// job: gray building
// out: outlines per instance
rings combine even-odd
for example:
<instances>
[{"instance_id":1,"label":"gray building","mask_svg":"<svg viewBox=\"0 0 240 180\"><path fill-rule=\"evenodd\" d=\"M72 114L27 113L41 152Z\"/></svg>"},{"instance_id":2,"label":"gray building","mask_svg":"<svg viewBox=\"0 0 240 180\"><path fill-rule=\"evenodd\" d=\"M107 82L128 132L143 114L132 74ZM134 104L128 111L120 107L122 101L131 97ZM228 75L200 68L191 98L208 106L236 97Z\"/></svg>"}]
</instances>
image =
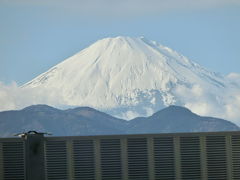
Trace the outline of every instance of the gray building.
<instances>
[{"instance_id":1,"label":"gray building","mask_svg":"<svg viewBox=\"0 0 240 180\"><path fill-rule=\"evenodd\" d=\"M0 180L7 180L87 180L178 180L240 180L240 132L215 132L213 133L191 133L157 134L125 135L93 136L61 137L45 137L41 134L30 134L23 138L0 138Z\"/></svg>"}]
</instances>

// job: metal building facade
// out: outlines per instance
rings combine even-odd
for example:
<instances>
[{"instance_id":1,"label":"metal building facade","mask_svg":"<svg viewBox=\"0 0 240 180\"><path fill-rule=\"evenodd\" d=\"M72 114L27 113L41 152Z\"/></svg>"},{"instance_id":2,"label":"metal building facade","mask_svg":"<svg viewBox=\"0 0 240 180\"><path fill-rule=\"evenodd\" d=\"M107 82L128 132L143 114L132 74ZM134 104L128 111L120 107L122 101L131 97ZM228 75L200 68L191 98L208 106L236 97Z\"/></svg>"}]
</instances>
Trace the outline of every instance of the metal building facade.
<instances>
[{"instance_id":1,"label":"metal building facade","mask_svg":"<svg viewBox=\"0 0 240 180\"><path fill-rule=\"evenodd\" d=\"M163 134L125 135L97 136L57 137L44 137L44 154L45 170L44 175L46 180L142 180L236 180L240 180L240 132L216 132L214 133L185 133ZM26 180L26 170L27 166L25 161L26 157L25 142L22 138L2 138L0 141L0 179L9 180Z\"/></svg>"}]
</instances>

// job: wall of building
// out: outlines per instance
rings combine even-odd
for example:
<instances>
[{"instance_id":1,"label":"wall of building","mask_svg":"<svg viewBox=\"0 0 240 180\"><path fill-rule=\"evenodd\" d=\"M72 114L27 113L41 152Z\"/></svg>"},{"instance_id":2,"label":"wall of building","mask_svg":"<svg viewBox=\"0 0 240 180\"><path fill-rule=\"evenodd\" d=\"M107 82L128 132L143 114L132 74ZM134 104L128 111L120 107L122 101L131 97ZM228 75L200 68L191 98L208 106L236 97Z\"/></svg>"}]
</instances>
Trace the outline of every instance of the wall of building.
<instances>
[{"instance_id":1,"label":"wall of building","mask_svg":"<svg viewBox=\"0 0 240 180\"><path fill-rule=\"evenodd\" d=\"M45 169L44 173L45 179L52 180L57 180L64 179L68 180L76 179L91 180L95 179L100 180L161 180L169 179L178 180L191 180L196 179L207 180L233 180L240 179L240 132L221 132L217 133L188 133L166 134L127 135L96 136L82 137L44 137L44 149ZM17 138L8 139L0 139L0 179L10 179L14 176L15 180L27 178L24 170L25 164L25 143L23 139ZM13 171L15 167L18 171Z\"/></svg>"}]
</instances>

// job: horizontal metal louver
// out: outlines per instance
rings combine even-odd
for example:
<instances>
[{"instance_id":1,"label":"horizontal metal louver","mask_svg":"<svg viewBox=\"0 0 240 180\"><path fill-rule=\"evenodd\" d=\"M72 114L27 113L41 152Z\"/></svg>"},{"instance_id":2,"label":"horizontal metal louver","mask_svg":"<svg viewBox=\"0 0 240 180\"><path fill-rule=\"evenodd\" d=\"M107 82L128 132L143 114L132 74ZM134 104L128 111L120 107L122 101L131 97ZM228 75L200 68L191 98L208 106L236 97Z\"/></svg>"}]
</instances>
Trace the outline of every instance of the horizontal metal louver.
<instances>
[{"instance_id":1,"label":"horizontal metal louver","mask_svg":"<svg viewBox=\"0 0 240 180\"><path fill-rule=\"evenodd\" d=\"M225 136L207 136L206 139L207 157L207 166L208 180L226 180L227 178L227 173L226 154L226 147Z\"/></svg>"},{"instance_id":2,"label":"horizontal metal louver","mask_svg":"<svg viewBox=\"0 0 240 180\"><path fill-rule=\"evenodd\" d=\"M154 150L155 168L155 179L158 180L174 180L175 178L175 174L174 155L174 148L173 137L157 137L159 138L154 138Z\"/></svg>"},{"instance_id":3,"label":"horizontal metal louver","mask_svg":"<svg viewBox=\"0 0 240 180\"><path fill-rule=\"evenodd\" d=\"M199 137L180 137L180 145L181 163L181 178L184 180L200 180L201 178L201 169L200 146L200 142Z\"/></svg>"},{"instance_id":4,"label":"horizontal metal louver","mask_svg":"<svg viewBox=\"0 0 240 180\"><path fill-rule=\"evenodd\" d=\"M24 149L24 142L17 142L11 141L13 142L2 142L3 161L3 176L4 180L24 180L25 178L25 168Z\"/></svg>"},{"instance_id":5,"label":"horizontal metal louver","mask_svg":"<svg viewBox=\"0 0 240 180\"><path fill-rule=\"evenodd\" d=\"M129 180L148 180L148 156L147 143L147 139L145 138L129 138L127 143L128 145L128 172Z\"/></svg>"},{"instance_id":6,"label":"horizontal metal louver","mask_svg":"<svg viewBox=\"0 0 240 180\"><path fill-rule=\"evenodd\" d=\"M232 138L232 169L233 167L232 172L232 176L233 180L239 180L240 178L240 135L233 135Z\"/></svg>"},{"instance_id":7,"label":"horizontal metal louver","mask_svg":"<svg viewBox=\"0 0 240 180\"><path fill-rule=\"evenodd\" d=\"M67 178L67 157L66 142L64 141L46 141L45 147L46 165L46 171L47 179L50 180L66 180Z\"/></svg>"},{"instance_id":8,"label":"horizontal metal louver","mask_svg":"<svg viewBox=\"0 0 240 180\"><path fill-rule=\"evenodd\" d=\"M94 180L95 178L95 164L94 147L93 140L74 140L73 143L73 150L74 166L74 170L75 180Z\"/></svg>"},{"instance_id":9,"label":"horizontal metal louver","mask_svg":"<svg viewBox=\"0 0 240 180\"><path fill-rule=\"evenodd\" d=\"M100 141L101 159L101 167L102 179L105 180L120 180L122 179L121 156L121 150L120 139L103 139Z\"/></svg>"}]
</instances>

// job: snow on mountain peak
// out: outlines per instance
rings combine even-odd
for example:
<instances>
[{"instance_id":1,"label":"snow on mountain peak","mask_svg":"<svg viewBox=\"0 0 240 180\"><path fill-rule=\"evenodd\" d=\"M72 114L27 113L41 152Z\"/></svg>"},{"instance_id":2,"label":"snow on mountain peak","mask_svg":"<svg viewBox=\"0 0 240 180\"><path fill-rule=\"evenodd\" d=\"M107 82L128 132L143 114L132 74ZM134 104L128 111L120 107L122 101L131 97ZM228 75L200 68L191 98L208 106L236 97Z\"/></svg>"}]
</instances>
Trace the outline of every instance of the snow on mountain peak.
<instances>
[{"instance_id":1,"label":"snow on mountain peak","mask_svg":"<svg viewBox=\"0 0 240 180\"><path fill-rule=\"evenodd\" d=\"M189 60L185 57L169 48L161 45L154 41L150 41L143 37L137 38L119 36L114 38L106 38L98 41L90 46L48 70L23 86L26 89L37 89L42 92L53 92L57 94L62 105L77 106L88 106L102 110L116 116L126 118L132 118L139 115L144 116L149 115L166 106L174 104L179 105L185 105L185 99L180 96L181 91L189 89L201 95L201 87L208 88L211 92L211 98L222 99L217 96L222 92L226 83L222 77L208 71L199 65ZM52 97L55 94L51 93Z\"/></svg>"}]
</instances>

